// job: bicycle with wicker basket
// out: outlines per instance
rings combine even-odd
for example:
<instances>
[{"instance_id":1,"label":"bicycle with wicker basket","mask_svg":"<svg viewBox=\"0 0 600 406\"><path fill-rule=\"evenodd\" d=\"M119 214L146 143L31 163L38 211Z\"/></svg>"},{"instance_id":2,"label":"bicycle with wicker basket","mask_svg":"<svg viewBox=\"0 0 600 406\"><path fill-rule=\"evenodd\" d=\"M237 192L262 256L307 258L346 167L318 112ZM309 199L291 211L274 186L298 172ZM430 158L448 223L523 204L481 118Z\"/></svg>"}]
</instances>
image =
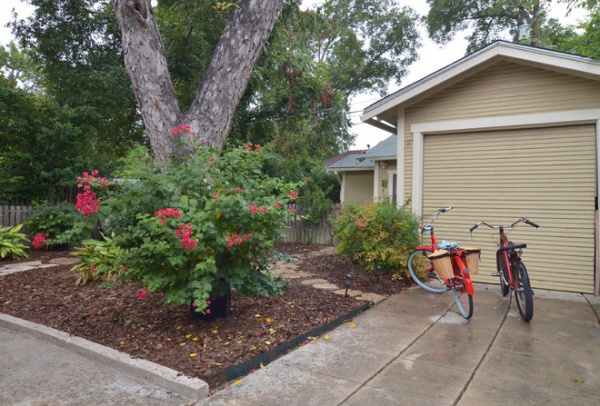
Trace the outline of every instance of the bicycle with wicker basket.
<instances>
[{"instance_id":1,"label":"bicycle with wicker basket","mask_svg":"<svg viewBox=\"0 0 600 406\"><path fill-rule=\"evenodd\" d=\"M451 211L453 207L440 208L432 220L426 225L420 227L422 241L424 232L430 232L431 245L425 245L417 246L414 252L409 256L408 263L409 272L415 283L427 291L435 293L444 293L451 289L458 309L462 316L468 319L472 317L473 311L473 298L474 290L470 274L477 274L480 250L476 248L460 248L455 244L438 244L432 224L441 214Z\"/></svg>"},{"instance_id":2,"label":"bicycle with wicker basket","mask_svg":"<svg viewBox=\"0 0 600 406\"><path fill-rule=\"evenodd\" d=\"M483 221L476 223L470 230L471 234L481 224L493 229L498 229L499 233L498 249L496 253L496 257L497 273L492 274L492 276L499 276L500 280L501 290L503 297L509 296L511 289L514 293L518 310L523 320L529 322L533 316L533 293L526 268L521 258L522 250L528 246L525 244L515 244L509 241L505 233L505 229L514 229L516 225L522 222L536 228L540 226L526 218L522 218L508 225L491 225Z\"/></svg>"}]
</instances>

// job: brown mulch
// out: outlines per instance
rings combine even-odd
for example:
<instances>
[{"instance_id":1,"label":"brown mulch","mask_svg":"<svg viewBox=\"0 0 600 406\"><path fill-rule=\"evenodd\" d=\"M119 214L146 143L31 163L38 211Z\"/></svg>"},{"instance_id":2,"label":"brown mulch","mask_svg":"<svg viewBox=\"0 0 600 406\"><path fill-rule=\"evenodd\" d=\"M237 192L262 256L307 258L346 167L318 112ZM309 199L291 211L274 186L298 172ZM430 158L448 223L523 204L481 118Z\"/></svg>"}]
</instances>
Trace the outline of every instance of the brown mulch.
<instances>
[{"instance_id":1,"label":"brown mulch","mask_svg":"<svg viewBox=\"0 0 600 406\"><path fill-rule=\"evenodd\" d=\"M253 298L232 292L232 316L208 322L193 317L188 306L167 307L163 305L161 294L150 294L143 300L138 299L135 293L141 286L134 282L101 289L96 281L76 287L70 265L20 272L0 277L0 312L42 324L129 354L133 357L145 359L166 366L189 376L208 380L227 368L247 361L288 341L337 319L362 306L365 302L301 284L299 279L292 279L290 288L281 297ZM299 270L310 273L345 288L346 274L351 274L351 289L386 295L397 293L406 285L406 281L392 279L386 275L378 276L363 272L361 268L332 254L321 256L307 257L299 262ZM278 251L294 256L307 254L321 248L302 244L278 244ZM68 256L68 252L28 250L29 258L22 261L41 260L45 264L52 258ZM14 261L0 259L0 267Z\"/></svg>"}]
</instances>

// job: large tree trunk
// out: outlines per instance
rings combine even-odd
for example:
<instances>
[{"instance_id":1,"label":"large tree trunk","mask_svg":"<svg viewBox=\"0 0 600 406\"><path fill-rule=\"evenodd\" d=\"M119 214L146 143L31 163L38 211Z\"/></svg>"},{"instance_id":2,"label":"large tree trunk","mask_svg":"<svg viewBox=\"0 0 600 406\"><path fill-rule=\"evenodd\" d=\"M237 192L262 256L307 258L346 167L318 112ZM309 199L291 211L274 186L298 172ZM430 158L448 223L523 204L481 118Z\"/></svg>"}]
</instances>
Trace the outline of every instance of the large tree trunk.
<instances>
[{"instance_id":1,"label":"large tree trunk","mask_svg":"<svg viewBox=\"0 0 600 406\"><path fill-rule=\"evenodd\" d=\"M235 110L245 90L251 74L272 31L282 7L282 0L239 0L238 6L229 19L206 72L199 86L195 100L188 113L182 115L168 71L166 56L149 0L111 0L121 29L125 63L153 151L161 162L175 152L179 155L183 151L174 151L169 133L169 129L179 124L190 124L191 130L197 134L199 144L220 149L228 136Z\"/></svg>"},{"instance_id":2,"label":"large tree trunk","mask_svg":"<svg viewBox=\"0 0 600 406\"><path fill-rule=\"evenodd\" d=\"M173 85L168 71L166 54L149 0L111 0L121 29L125 66L132 82L132 89L138 104L152 148L157 158L162 161L172 155L173 145L169 136L169 130L179 123L180 110Z\"/></svg>"},{"instance_id":3,"label":"large tree trunk","mask_svg":"<svg viewBox=\"0 0 600 406\"><path fill-rule=\"evenodd\" d=\"M213 54L210 64L197 91L196 98L189 111L186 115L193 129L199 136L202 144L215 148L219 148L227 137L229 133L235 111L243 95L252 72L256 66L259 57L273 29L282 7L282 0L239 0L239 7L228 21L216 49Z\"/></svg>"}]
</instances>

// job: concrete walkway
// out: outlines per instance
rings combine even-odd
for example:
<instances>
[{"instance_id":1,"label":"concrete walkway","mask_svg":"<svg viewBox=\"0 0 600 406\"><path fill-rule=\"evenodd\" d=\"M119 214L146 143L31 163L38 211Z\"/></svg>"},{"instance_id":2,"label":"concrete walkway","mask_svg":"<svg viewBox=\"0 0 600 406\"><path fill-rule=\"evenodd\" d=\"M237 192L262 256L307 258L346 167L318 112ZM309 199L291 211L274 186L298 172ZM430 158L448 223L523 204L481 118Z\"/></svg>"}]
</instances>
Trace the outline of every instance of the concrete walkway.
<instances>
[{"instance_id":1,"label":"concrete walkway","mask_svg":"<svg viewBox=\"0 0 600 406\"><path fill-rule=\"evenodd\" d=\"M312 405L526 405L600 405L600 326L588 300L599 300L574 294L554 294L550 292L536 292L534 318L530 324L521 321L513 303L509 310L509 301L500 302L495 286L489 290L480 287L475 295L475 314L469 322L465 320L454 310L452 297L448 293L438 304L439 296L416 289L393 296L354 319L354 324L347 323L329 334L328 340L322 338L296 350L205 400L197 405L275 406Z\"/></svg>"}]
</instances>

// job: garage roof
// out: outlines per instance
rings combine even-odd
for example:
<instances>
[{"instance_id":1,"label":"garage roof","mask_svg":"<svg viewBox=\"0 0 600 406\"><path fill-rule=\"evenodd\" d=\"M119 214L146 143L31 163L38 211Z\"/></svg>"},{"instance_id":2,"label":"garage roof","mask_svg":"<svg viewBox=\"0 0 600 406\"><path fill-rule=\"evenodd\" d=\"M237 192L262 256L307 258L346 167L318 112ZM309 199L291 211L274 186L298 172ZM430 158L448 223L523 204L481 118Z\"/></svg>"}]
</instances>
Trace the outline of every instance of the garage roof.
<instances>
[{"instance_id":1,"label":"garage roof","mask_svg":"<svg viewBox=\"0 0 600 406\"><path fill-rule=\"evenodd\" d=\"M488 46L453 63L410 85L388 96L365 108L361 120L386 131L397 134L398 110L409 106L462 80L500 61L508 61L555 71L600 81L600 62L592 59L547 49L502 41L496 41Z\"/></svg>"}]
</instances>

